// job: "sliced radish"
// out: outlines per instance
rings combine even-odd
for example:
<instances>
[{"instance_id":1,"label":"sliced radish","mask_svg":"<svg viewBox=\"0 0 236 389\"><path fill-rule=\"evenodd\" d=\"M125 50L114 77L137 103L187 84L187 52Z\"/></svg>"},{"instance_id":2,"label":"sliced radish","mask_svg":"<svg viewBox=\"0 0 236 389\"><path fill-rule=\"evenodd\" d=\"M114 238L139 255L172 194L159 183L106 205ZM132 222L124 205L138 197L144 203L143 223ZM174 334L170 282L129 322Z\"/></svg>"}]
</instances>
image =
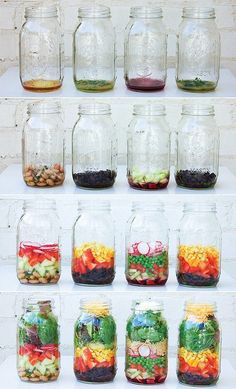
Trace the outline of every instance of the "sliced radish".
<instances>
[{"instance_id":1,"label":"sliced radish","mask_svg":"<svg viewBox=\"0 0 236 389\"><path fill-rule=\"evenodd\" d=\"M141 255L146 255L150 252L150 248L149 244L144 242L140 242L138 245L138 250Z\"/></svg>"},{"instance_id":2,"label":"sliced radish","mask_svg":"<svg viewBox=\"0 0 236 389\"><path fill-rule=\"evenodd\" d=\"M148 357L149 356L151 351L149 346L147 345L141 345L138 349L140 356L144 357Z\"/></svg>"},{"instance_id":3,"label":"sliced radish","mask_svg":"<svg viewBox=\"0 0 236 389\"><path fill-rule=\"evenodd\" d=\"M131 246L130 248L129 246L128 253L132 255L133 254L135 253L133 246Z\"/></svg>"}]
</instances>

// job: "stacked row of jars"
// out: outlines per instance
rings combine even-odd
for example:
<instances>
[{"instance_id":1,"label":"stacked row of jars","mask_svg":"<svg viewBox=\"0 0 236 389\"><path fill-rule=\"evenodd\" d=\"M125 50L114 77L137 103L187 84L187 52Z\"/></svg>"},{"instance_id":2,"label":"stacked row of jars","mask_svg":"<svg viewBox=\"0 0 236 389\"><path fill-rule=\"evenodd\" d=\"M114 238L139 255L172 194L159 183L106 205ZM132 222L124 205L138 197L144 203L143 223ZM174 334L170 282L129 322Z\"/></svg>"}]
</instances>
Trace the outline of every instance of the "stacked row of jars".
<instances>
[{"instance_id":1,"label":"stacked row of jars","mask_svg":"<svg viewBox=\"0 0 236 389\"><path fill-rule=\"evenodd\" d=\"M60 277L61 271L60 228L55 209L55 204L52 200L36 201L29 200L25 202L25 211L18 225L17 244L17 275L20 282L24 284L42 284L57 283ZM186 204L184 208L184 214L180 224L178 238L177 261L177 278L180 285L199 286L213 286L217 285L220 275L221 245L221 229L216 216L216 209L215 204L200 204ZM132 214L127 224L126 235L126 279L130 285L163 285L167 282L169 270L169 231L162 204L143 204L136 201L133 205ZM73 249L71 269L73 279L76 284L105 285L113 283L115 275L115 242L113 221L109 202L101 201L95 204L86 202L80 205L79 214L73 229Z\"/></svg>"},{"instance_id":2,"label":"stacked row of jars","mask_svg":"<svg viewBox=\"0 0 236 389\"><path fill-rule=\"evenodd\" d=\"M61 29L55 5L47 7L27 7L25 13L26 21L22 28L20 36L20 77L23 87L28 90L38 92L55 90L61 87L63 80L63 46ZM87 92L100 92L112 89L115 84L116 77L115 66L115 34L111 19L110 8L103 6L95 5L79 8L79 23L74 34L73 45L73 56L74 82L77 89ZM215 23L215 12L213 8L183 8L183 20L179 29L177 48L177 60L176 81L178 88L196 92L204 92L215 89L219 80L220 57L220 36ZM165 87L167 72L167 33L162 20L162 8L154 7L132 7L130 13L130 21L126 28L125 39L125 65L124 74L126 85L130 90L139 91L158 91Z\"/></svg>"},{"instance_id":3,"label":"stacked row of jars","mask_svg":"<svg viewBox=\"0 0 236 389\"><path fill-rule=\"evenodd\" d=\"M117 335L116 324L111 312L111 304L109 300L100 297L93 299L83 298L80 303L81 312L74 328L74 373L79 382L102 383L114 381L116 373ZM168 371L168 330L167 323L163 315L163 304L151 299L133 301L132 313L127 322L126 329L126 351L125 374L129 382L141 384L151 384L162 383L166 380ZM22 381L35 382L49 382L57 379L60 371L59 328L58 321L53 311L53 301L31 299L24 301L24 311L18 323L17 337L18 341L17 364L18 375ZM189 302L185 303L185 316L179 327L179 334L177 368L177 375L179 382L192 385L206 385L215 384L218 380L220 372L220 331L218 322L215 315L216 309L215 304L204 304Z\"/></svg>"},{"instance_id":4,"label":"stacked row of jars","mask_svg":"<svg viewBox=\"0 0 236 389\"><path fill-rule=\"evenodd\" d=\"M72 174L75 184L82 188L105 188L110 187L114 184L117 173L117 140L114 123L111 118L110 104L96 103L94 104L80 104L79 109L79 118L74 127L72 137ZM161 105L134 105L133 112L133 118L129 126L127 149L128 158L127 171L127 178L130 186L136 189L153 190L167 188L170 176L170 130L165 119L165 107ZM177 157L175 173L175 179L178 186L197 189L213 187L217 181L219 166L219 132L215 122L213 106L201 105L184 105L182 109L182 118L178 125L177 144ZM28 186L39 187L50 187L61 185L65 179L64 162L64 148L63 125L61 114L61 108L58 103L52 102L50 103L41 103L29 104L28 113L29 117L23 131L23 174L24 180Z\"/></svg>"}]
</instances>

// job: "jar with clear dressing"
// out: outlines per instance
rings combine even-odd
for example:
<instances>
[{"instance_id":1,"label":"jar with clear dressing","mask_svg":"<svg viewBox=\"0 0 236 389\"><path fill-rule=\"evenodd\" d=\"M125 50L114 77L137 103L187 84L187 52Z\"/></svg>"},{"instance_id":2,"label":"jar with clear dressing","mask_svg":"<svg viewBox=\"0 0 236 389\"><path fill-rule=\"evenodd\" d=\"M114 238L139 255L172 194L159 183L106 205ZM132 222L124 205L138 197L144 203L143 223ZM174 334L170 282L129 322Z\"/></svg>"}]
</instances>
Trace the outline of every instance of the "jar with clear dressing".
<instances>
[{"instance_id":1,"label":"jar with clear dressing","mask_svg":"<svg viewBox=\"0 0 236 389\"><path fill-rule=\"evenodd\" d=\"M47 92L52 91L61 87L63 80L63 58L64 54L62 33L60 24L58 18L58 13L57 8L54 4L50 6L39 6L27 7L25 11L25 16L26 20L21 30L20 35L19 57L20 67L20 79L23 87L29 91L38 92Z\"/></svg>"},{"instance_id":2,"label":"jar with clear dressing","mask_svg":"<svg viewBox=\"0 0 236 389\"><path fill-rule=\"evenodd\" d=\"M218 83L220 70L220 35L215 22L215 12L214 8L207 7L197 8L189 8L187 7L183 9L183 20L180 25L177 43L177 58L176 81L178 88L194 92L205 92L213 90L216 88Z\"/></svg>"}]
</instances>

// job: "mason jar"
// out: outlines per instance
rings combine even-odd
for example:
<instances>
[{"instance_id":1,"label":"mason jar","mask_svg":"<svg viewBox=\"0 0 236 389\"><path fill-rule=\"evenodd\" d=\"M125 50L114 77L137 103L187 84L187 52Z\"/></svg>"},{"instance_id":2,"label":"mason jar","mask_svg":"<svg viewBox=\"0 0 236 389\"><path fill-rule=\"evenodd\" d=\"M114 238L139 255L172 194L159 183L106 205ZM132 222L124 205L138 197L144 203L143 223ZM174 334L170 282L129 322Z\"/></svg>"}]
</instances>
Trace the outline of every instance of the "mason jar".
<instances>
[{"instance_id":1,"label":"mason jar","mask_svg":"<svg viewBox=\"0 0 236 389\"><path fill-rule=\"evenodd\" d=\"M221 246L221 228L216 215L216 205L213 203L186 203L184 207L184 213L180 222L178 242L177 265L177 277L179 284L191 286L216 286L219 280L220 276Z\"/></svg>"},{"instance_id":2,"label":"mason jar","mask_svg":"<svg viewBox=\"0 0 236 389\"><path fill-rule=\"evenodd\" d=\"M111 382L115 378L116 372L116 353L117 345L116 324L111 312L111 302L107 298L100 296L92 298L83 298L80 302L80 315L75 324L74 331L74 372L77 380L90 383L100 383Z\"/></svg>"},{"instance_id":3,"label":"mason jar","mask_svg":"<svg viewBox=\"0 0 236 389\"><path fill-rule=\"evenodd\" d=\"M183 20L179 28L177 43L177 60L176 81L178 88L194 92L205 92L216 89L219 80L220 64L220 35L215 22L215 12L214 8L207 7L205 8L183 8Z\"/></svg>"},{"instance_id":4,"label":"mason jar","mask_svg":"<svg viewBox=\"0 0 236 389\"><path fill-rule=\"evenodd\" d=\"M126 27L125 36L125 80L127 88L136 91L155 91L162 90L165 86L167 74L167 33L164 25L162 21L162 9L155 6L141 6L137 7L132 7L130 13L130 21Z\"/></svg>"},{"instance_id":5,"label":"mason jar","mask_svg":"<svg viewBox=\"0 0 236 389\"><path fill-rule=\"evenodd\" d=\"M116 77L115 74L115 32L111 20L110 8L105 6L97 5L88 5L80 8L78 13L79 19L79 23L74 33L73 42L73 56L74 82L77 89L86 92L101 92L113 89Z\"/></svg>"},{"instance_id":6,"label":"mason jar","mask_svg":"<svg viewBox=\"0 0 236 389\"><path fill-rule=\"evenodd\" d=\"M39 383L53 381L57 380L60 372L59 330L58 320L54 312L54 300L38 300L35 298L30 298L28 299L24 299L23 306L23 313L18 321L17 332L17 370L19 378L23 381Z\"/></svg>"},{"instance_id":7,"label":"mason jar","mask_svg":"<svg viewBox=\"0 0 236 389\"><path fill-rule=\"evenodd\" d=\"M168 185L170 173L170 133L168 125L165 119L165 107L162 105L142 105L138 104L133 106L133 118L129 126L127 150L128 154L127 176L129 184L132 188L138 189L149 190L163 189Z\"/></svg>"},{"instance_id":8,"label":"mason jar","mask_svg":"<svg viewBox=\"0 0 236 389\"><path fill-rule=\"evenodd\" d=\"M21 284L56 284L60 277L60 262L61 258L60 251L60 229L59 220L56 211L56 205L54 200L43 199L39 200L26 200L24 204L24 213L18 224L17 231L17 276Z\"/></svg>"},{"instance_id":9,"label":"mason jar","mask_svg":"<svg viewBox=\"0 0 236 389\"><path fill-rule=\"evenodd\" d=\"M65 177L64 162L64 133L63 122L61 114L61 107L59 103L53 102L38 102L28 104L28 118L23 129L22 136L22 167L23 179L28 186L35 187L51 187L61 185L64 181Z\"/></svg>"},{"instance_id":10,"label":"mason jar","mask_svg":"<svg viewBox=\"0 0 236 389\"><path fill-rule=\"evenodd\" d=\"M182 118L178 124L177 141L177 161L175 173L175 179L178 186L194 189L201 189L214 187L218 177L219 169L219 151L220 139L219 130L216 124L214 116L214 107L205 105L184 105L182 109Z\"/></svg>"},{"instance_id":11,"label":"mason jar","mask_svg":"<svg viewBox=\"0 0 236 389\"><path fill-rule=\"evenodd\" d=\"M220 363L221 335L218 321L216 317L216 305L213 303L203 303L187 302L185 305L185 311L184 318L179 327L179 342L178 353L177 374L179 382L188 385L213 385L217 383L220 373Z\"/></svg>"},{"instance_id":12,"label":"mason jar","mask_svg":"<svg viewBox=\"0 0 236 389\"><path fill-rule=\"evenodd\" d=\"M110 284L113 282L115 275L115 242L113 221L111 215L111 210L109 201L90 201L84 202L79 204L79 215L75 223L73 230L73 246L72 269L72 277L75 283L82 284L103 285Z\"/></svg>"},{"instance_id":13,"label":"mason jar","mask_svg":"<svg viewBox=\"0 0 236 389\"><path fill-rule=\"evenodd\" d=\"M142 286L143 285L164 285L168 278L168 238L169 234L167 222L164 213L163 204L148 202L148 205L137 201L133 203L132 214L127 224L126 239L126 278L129 284Z\"/></svg>"},{"instance_id":14,"label":"mason jar","mask_svg":"<svg viewBox=\"0 0 236 389\"><path fill-rule=\"evenodd\" d=\"M80 187L87 188L105 188L113 186L117 173L117 139L115 131L115 126L111 118L111 112L110 105L101 103L88 103L79 105L79 118L74 127L72 137L72 157L73 161L72 166L72 173L75 184Z\"/></svg>"},{"instance_id":15,"label":"mason jar","mask_svg":"<svg viewBox=\"0 0 236 389\"><path fill-rule=\"evenodd\" d=\"M20 72L20 79L23 87L27 90L35 92L45 92L55 90L61 87L63 80L63 57L64 53L62 32L58 17L57 7L54 5L49 6L35 6L27 7L25 11L25 16L26 20L22 27L20 34L19 56Z\"/></svg>"},{"instance_id":16,"label":"mason jar","mask_svg":"<svg viewBox=\"0 0 236 389\"><path fill-rule=\"evenodd\" d=\"M168 329L166 321L163 315L163 304L155 300L147 299L147 300L133 301L132 313L127 322L126 331L126 354L125 373L128 381L134 383L139 384L150 385L164 382L167 376L168 364Z\"/></svg>"}]
</instances>

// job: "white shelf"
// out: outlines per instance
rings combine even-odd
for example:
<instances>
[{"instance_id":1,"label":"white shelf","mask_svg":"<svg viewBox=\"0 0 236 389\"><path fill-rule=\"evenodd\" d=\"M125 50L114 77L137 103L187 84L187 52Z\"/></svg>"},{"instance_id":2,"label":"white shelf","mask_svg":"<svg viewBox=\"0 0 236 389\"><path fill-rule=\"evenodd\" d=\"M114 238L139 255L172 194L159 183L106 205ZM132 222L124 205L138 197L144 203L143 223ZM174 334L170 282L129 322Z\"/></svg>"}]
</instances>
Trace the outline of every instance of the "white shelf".
<instances>
[{"instance_id":1,"label":"white shelf","mask_svg":"<svg viewBox=\"0 0 236 389\"><path fill-rule=\"evenodd\" d=\"M91 286L75 285L72 279L71 274L70 266L63 266L61 278L57 285L32 285L28 284L26 285L20 284L16 276L15 266L11 265L1 265L0 268L1 273L0 284L0 289L2 293L17 292L23 293L40 292L65 293L78 292L79 294L84 293L84 294L97 292L104 293L108 293L112 292L117 293L123 292L128 293L145 293L168 292L174 292L178 291L186 293L191 292L195 293L202 292L214 292L219 291L224 292L236 290L236 281L227 273L223 271L219 283L216 287L208 287L195 288L180 286L178 285L175 274L175 270L171 267L169 278L165 286L143 287L128 285L124 273L124 268L118 267L117 266L115 279L112 285L104 286Z\"/></svg>"},{"instance_id":2,"label":"white shelf","mask_svg":"<svg viewBox=\"0 0 236 389\"><path fill-rule=\"evenodd\" d=\"M200 98L205 97L236 97L236 77L227 69L221 69L221 74L218 86L215 91L204 93L192 93L178 89L175 82L175 69L169 69L168 71L167 84L164 90L156 92L135 92L129 91L126 87L123 76L123 69L119 68L117 70L117 80L114 89L110 91L99 93L87 93L78 91L74 85L72 73L72 68L65 68L65 75L62 88L56 91L45 93L37 93L24 90L19 79L19 71L18 67L10 67L0 78L0 97L23 97L27 98L52 97L92 97L96 98L100 97L107 98L114 97L118 98L123 97L139 97L152 98L175 97L187 98L192 97L196 97Z\"/></svg>"},{"instance_id":3,"label":"white shelf","mask_svg":"<svg viewBox=\"0 0 236 389\"><path fill-rule=\"evenodd\" d=\"M57 381L49 383L51 389L63 389L88 388L87 383L77 382L73 372L73 359L70 355L62 358L61 365L61 373ZM29 388L29 383L20 381L17 375L16 368L16 356L9 356L0 366L1 387L4 389L6 388L13 389L24 389ZM236 371L227 359L222 359L221 375L216 389L234 389L236 380ZM118 371L114 381L105 385L106 389L130 389L133 387L131 383L128 383L124 375L124 358L120 357L118 359ZM183 389L183 385L178 383L175 371L176 369L176 360L173 358L169 358L169 371L168 376L164 384L161 384L161 388L166 389ZM92 388L99 389L105 384L93 384ZM37 388L45 389L45 383L37 383ZM147 385L139 385L140 388L147 388ZM204 386L199 386L199 388L207 388ZM193 388L192 386L188 386L189 388Z\"/></svg>"},{"instance_id":4,"label":"white shelf","mask_svg":"<svg viewBox=\"0 0 236 389\"><path fill-rule=\"evenodd\" d=\"M192 190L181 188L176 185L172 168L170 183L166 189L151 191L136 190L129 187L126 177L126 170L125 166L120 166L118 169L118 173L116 181L112 188L93 190L77 188L73 181L71 171L71 166L67 166L66 173L66 180L62 186L51 188L36 188L28 187L24 182L22 176L22 168L20 164L12 164L5 169L0 175L0 195L21 195L21 196L38 194L43 195L72 195L76 194L81 198L86 197L86 199L94 197L104 199L105 197L109 198L118 199L124 198L129 200L146 199L146 197L153 198L162 197L167 195L172 196L181 195L196 196L229 195L236 195L236 176L233 175L228 168L221 167L219 177L216 185L213 189L197 190Z\"/></svg>"}]
</instances>

